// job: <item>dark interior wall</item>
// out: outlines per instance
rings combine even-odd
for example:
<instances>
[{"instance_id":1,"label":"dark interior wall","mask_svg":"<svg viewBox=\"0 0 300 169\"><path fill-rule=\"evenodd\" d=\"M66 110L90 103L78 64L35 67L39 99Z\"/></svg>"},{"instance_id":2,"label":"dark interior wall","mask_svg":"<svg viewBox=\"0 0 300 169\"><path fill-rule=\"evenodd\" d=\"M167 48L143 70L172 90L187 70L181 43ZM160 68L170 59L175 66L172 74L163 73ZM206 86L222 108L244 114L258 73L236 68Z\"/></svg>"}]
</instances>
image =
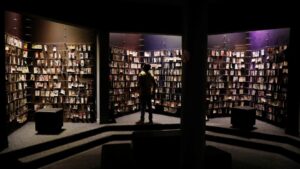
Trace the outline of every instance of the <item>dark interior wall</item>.
<instances>
[{"instance_id":1,"label":"dark interior wall","mask_svg":"<svg viewBox=\"0 0 300 169\"><path fill-rule=\"evenodd\" d=\"M4 92L6 90L4 77L5 77L5 54L4 46L5 42L4 43L4 38L0 38L0 44L1 48L0 52L0 56L3 56L1 57L0 58L0 92L2 93L0 96L0 100L3 102L7 100L6 95ZM0 151L8 146L7 130L6 119L7 119L6 112L6 106L5 104L1 104L0 109ZM5 21L5 16L4 12L1 12L0 15L0 23L4 23ZM3 35L5 31L5 29L3 25L2 27L1 25L0 30L1 35Z\"/></svg>"},{"instance_id":2,"label":"dark interior wall","mask_svg":"<svg viewBox=\"0 0 300 169\"><path fill-rule=\"evenodd\" d=\"M22 23L23 18L21 14L14 12L7 12L6 10L5 15L5 22L4 26L5 28L5 32L9 33L11 35L18 37L20 39L22 39L23 35L23 27Z\"/></svg>"},{"instance_id":3,"label":"dark interior wall","mask_svg":"<svg viewBox=\"0 0 300 169\"><path fill-rule=\"evenodd\" d=\"M52 0L51 3L47 3L47 9L43 6L38 8L34 6L37 2L33 0L20 1L18 0L5 0L5 8L32 14L62 21L117 32L143 32L175 34L182 35L183 15L182 5L186 0L123 0L96 1L92 0L86 0L82 3L73 3L63 2L59 0ZM299 11L297 8L296 1L292 0L286 0L281 3L272 3L260 0L243 1L243 4L235 0L209 0L208 5L207 14L208 18L207 26L209 34L217 34L229 32L249 31L253 30L279 28L290 24L291 20L290 15L298 16ZM144 19L137 19L139 15Z\"/></svg>"},{"instance_id":4,"label":"dark interior wall","mask_svg":"<svg viewBox=\"0 0 300 169\"><path fill-rule=\"evenodd\" d=\"M129 33L110 33L110 46L112 46L121 47L126 49L143 50L151 50L172 49L181 49L182 47L182 41L181 36L175 35L169 35L153 34L149 34L135 33L137 34Z\"/></svg>"},{"instance_id":5,"label":"dark interior wall","mask_svg":"<svg viewBox=\"0 0 300 169\"><path fill-rule=\"evenodd\" d=\"M29 41L41 43L55 43L59 42L68 43L90 43L95 42L96 38L95 30L93 29L70 25L52 21L47 19L43 19L38 17L33 17L30 15L9 11L5 11L5 22L4 26L5 28L5 32L17 37L24 41Z\"/></svg>"},{"instance_id":6,"label":"dark interior wall","mask_svg":"<svg viewBox=\"0 0 300 169\"><path fill-rule=\"evenodd\" d=\"M55 43L59 42L64 43L90 43L95 42L96 38L95 33L95 31L75 26L68 25L43 19L34 18L33 21L32 41L34 42L43 43Z\"/></svg>"},{"instance_id":7,"label":"dark interior wall","mask_svg":"<svg viewBox=\"0 0 300 169\"><path fill-rule=\"evenodd\" d=\"M113 113L110 113L108 108L109 102L109 89L110 84L106 82L109 82L109 72L110 74L109 65L109 57L106 57L110 55L109 44L110 40L109 39L109 32L104 31L100 31L98 34L99 38L98 39L98 47L102 50L98 50L101 59L97 61L100 62L100 66L98 68L100 71L98 76L99 82L101 84L98 84L100 89L97 94L99 94L99 99L98 103L97 107L98 105L100 109L99 115L100 113L100 123L102 124L114 122L114 118L112 114Z\"/></svg>"},{"instance_id":8,"label":"dark interior wall","mask_svg":"<svg viewBox=\"0 0 300 169\"><path fill-rule=\"evenodd\" d=\"M142 34L136 33L110 33L109 36L109 43L111 47L119 47L127 49L138 50L140 50L140 46L142 38Z\"/></svg>"},{"instance_id":9,"label":"dark interior wall","mask_svg":"<svg viewBox=\"0 0 300 169\"><path fill-rule=\"evenodd\" d=\"M181 168L196 169L204 168L206 161L204 160L205 140L205 116L207 109L206 93L207 85L207 35L208 37L207 28L207 1L185 1L184 10L184 16L183 25L184 29L183 36L183 48L182 81L182 101L181 124L182 135L181 140Z\"/></svg>"},{"instance_id":10,"label":"dark interior wall","mask_svg":"<svg viewBox=\"0 0 300 169\"><path fill-rule=\"evenodd\" d=\"M287 112L286 133L299 136L299 126L300 120L299 122L300 114L299 108L300 106L300 90L299 85L300 87L299 74L299 69L300 57L297 57L299 54L300 39L299 24L295 22L291 27L290 34L290 44L288 48L287 54L288 62L288 92L287 96L288 98L288 103L287 107L288 111Z\"/></svg>"},{"instance_id":11,"label":"dark interior wall","mask_svg":"<svg viewBox=\"0 0 300 169\"><path fill-rule=\"evenodd\" d=\"M283 28L287 26L292 24L297 19L292 19L293 16L299 16L299 11L298 6L295 1L289 0L281 1L277 3L274 3L270 1L258 0L246 0L242 2L235 0L229 0L225 1L219 0L213 0L209 3L208 10L208 28L209 34L216 34L223 33L238 32L260 30L279 28Z\"/></svg>"},{"instance_id":12,"label":"dark interior wall","mask_svg":"<svg viewBox=\"0 0 300 169\"><path fill-rule=\"evenodd\" d=\"M38 7L34 6L39 4L34 0L19 1L17 0L4 0L6 4L6 8L25 13L41 16L52 19L56 21L62 21L68 23L73 23L108 31L119 32L148 32L163 33L168 32L172 34L179 34L181 30L182 13L180 3L176 2L182 0L168 1L170 0L157 1L152 0L148 1L130 0L116 0L102 1L86 0L83 2L70 3L59 0L54 0ZM138 19L142 17L144 19Z\"/></svg>"}]
</instances>

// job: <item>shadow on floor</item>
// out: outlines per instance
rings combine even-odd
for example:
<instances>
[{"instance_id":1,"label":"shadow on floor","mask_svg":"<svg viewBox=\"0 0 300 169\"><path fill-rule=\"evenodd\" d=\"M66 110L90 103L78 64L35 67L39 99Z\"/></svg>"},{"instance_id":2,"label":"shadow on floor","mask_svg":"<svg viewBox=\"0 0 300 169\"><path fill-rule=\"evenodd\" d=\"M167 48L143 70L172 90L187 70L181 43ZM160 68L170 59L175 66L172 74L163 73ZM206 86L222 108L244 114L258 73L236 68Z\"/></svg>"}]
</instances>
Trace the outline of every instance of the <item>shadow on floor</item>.
<instances>
[{"instance_id":1,"label":"shadow on floor","mask_svg":"<svg viewBox=\"0 0 300 169\"><path fill-rule=\"evenodd\" d=\"M57 131L53 130L55 131L49 130L50 131L44 130L46 131L40 131L35 134L38 135L59 135L63 133L66 129L62 129L60 130L55 130Z\"/></svg>"}]
</instances>

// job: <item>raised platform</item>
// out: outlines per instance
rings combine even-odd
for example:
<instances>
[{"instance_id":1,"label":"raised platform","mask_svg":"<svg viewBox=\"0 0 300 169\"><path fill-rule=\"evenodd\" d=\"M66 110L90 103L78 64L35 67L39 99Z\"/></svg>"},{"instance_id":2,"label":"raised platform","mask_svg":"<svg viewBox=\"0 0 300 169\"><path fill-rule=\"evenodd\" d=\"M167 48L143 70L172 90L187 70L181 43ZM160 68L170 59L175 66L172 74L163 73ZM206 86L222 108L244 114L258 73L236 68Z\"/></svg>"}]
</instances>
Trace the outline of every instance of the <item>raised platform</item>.
<instances>
[{"instance_id":1,"label":"raised platform","mask_svg":"<svg viewBox=\"0 0 300 169\"><path fill-rule=\"evenodd\" d=\"M20 145L15 147L17 149L7 149L0 153L0 159L11 159L37 168L74 155L97 146L105 144L112 141L121 140L132 140L133 136L133 131L158 130L172 130L181 128L179 123L167 124L159 124L156 120L154 125L135 125L138 115L138 113L134 120L127 119L128 123L126 124L112 124L108 125L68 123L64 124L64 131L57 135L40 135L35 132L34 124L28 123L22 128L17 130L18 134L10 136L10 144ZM300 158L300 138L284 134L284 130L258 120L253 130L247 132L231 127L230 122L230 118L226 117L227 118L218 118L207 120L206 135L207 141L243 147L270 152L282 155L298 163ZM85 128L81 126L85 124ZM30 130L33 134L29 134Z\"/></svg>"}]
</instances>

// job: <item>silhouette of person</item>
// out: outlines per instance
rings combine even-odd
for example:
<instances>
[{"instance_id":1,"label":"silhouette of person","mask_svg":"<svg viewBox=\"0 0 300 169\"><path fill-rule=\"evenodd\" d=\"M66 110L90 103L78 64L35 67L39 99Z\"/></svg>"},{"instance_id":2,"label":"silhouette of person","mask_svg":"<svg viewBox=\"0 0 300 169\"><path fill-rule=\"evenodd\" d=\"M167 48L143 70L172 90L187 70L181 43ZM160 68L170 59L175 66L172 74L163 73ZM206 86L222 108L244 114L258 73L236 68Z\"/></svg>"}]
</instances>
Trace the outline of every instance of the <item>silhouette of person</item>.
<instances>
[{"instance_id":1,"label":"silhouette of person","mask_svg":"<svg viewBox=\"0 0 300 169\"><path fill-rule=\"evenodd\" d=\"M145 114L146 106L148 107L149 119L149 123L152 124L153 122L152 111L152 107L151 100L154 96L157 85L153 75L148 71L151 69L151 65L149 64L143 64L142 67L142 71L139 73L138 78L138 85L140 97L141 113L140 119L137 123L137 124L141 124L144 123L144 118Z\"/></svg>"}]
</instances>

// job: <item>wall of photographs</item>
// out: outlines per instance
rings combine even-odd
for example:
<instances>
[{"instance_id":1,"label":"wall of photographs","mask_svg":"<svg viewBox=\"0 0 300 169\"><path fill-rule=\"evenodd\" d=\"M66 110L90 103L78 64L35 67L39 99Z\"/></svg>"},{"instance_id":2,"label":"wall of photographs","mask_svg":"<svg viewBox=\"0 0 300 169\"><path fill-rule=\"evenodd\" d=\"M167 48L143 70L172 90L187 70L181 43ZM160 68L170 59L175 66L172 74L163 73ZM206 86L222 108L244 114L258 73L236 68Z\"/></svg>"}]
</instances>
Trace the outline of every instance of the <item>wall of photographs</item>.
<instances>
[{"instance_id":1,"label":"wall of photographs","mask_svg":"<svg viewBox=\"0 0 300 169\"><path fill-rule=\"evenodd\" d=\"M49 107L60 107L64 109L64 115L67 120L87 122L95 120L95 86L94 82L95 70L95 58L92 44L32 44L32 56L34 60L33 72L30 79L34 81L34 96L33 100L34 104L34 110L36 111L42 108Z\"/></svg>"},{"instance_id":2,"label":"wall of photographs","mask_svg":"<svg viewBox=\"0 0 300 169\"><path fill-rule=\"evenodd\" d=\"M110 76L110 90L109 109L116 115L120 115L131 112L135 112L140 110L139 103L139 94L137 86L137 81L138 75L141 70L141 65L144 63L150 63L152 68L151 72L154 76L158 85L155 97L153 100L153 109L159 109L159 111L175 114L179 112L181 107L181 90L182 86L181 79L182 72L181 49L163 50L144 51L121 49L123 48L111 47Z\"/></svg>"},{"instance_id":3,"label":"wall of photographs","mask_svg":"<svg viewBox=\"0 0 300 169\"><path fill-rule=\"evenodd\" d=\"M30 46L16 37L6 34L5 39L6 44L5 49L6 71L7 112L9 118L9 122L17 121L19 123L23 123L28 119L29 112L33 112L46 107L59 107L64 109L65 120L83 122L88 122L95 121L95 73L95 56L93 44L33 44Z\"/></svg>"},{"instance_id":4,"label":"wall of photographs","mask_svg":"<svg viewBox=\"0 0 300 169\"><path fill-rule=\"evenodd\" d=\"M285 121L287 113L287 94L288 72L288 64L285 52L287 48L286 44L281 46L268 47L257 50L229 50L211 49L208 53L208 68L207 75L208 87L207 91L208 111L207 113L210 117L231 115L231 108L235 106L251 106L255 108L257 117L282 125Z\"/></svg>"},{"instance_id":5,"label":"wall of photographs","mask_svg":"<svg viewBox=\"0 0 300 169\"><path fill-rule=\"evenodd\" d=\"M30 75L29 66L31 62L28 56L28 48L27 43L23 42L18 38L8 34L5 34L5 54L6 70L5 74L6 86L6 92L7 98L6 111L9 123L15 121L19 123L23 123L27 120L28 116L28 112L30 111L29 106L30 98L29 100L30 94L29 87Z\"/></svg>"}]
</instances>

